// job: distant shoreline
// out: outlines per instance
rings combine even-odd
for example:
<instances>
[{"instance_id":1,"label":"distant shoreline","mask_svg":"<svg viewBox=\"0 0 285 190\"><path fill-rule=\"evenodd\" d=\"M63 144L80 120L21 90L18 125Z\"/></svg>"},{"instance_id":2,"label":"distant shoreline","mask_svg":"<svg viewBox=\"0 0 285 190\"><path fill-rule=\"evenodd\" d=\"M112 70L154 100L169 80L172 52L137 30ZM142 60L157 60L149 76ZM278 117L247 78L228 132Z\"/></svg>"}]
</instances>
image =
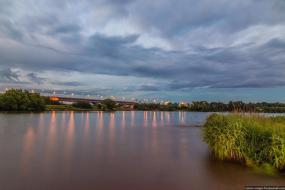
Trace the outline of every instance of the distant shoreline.
<instances>
[{"instance_id":1,"label":"distant shoreline","mask_svg":"<svg viewBox=\"0 0 285 190\"><path fill-rule=\"evenodd\" d=\"M176 112L203 113L227 113L246 114L285 114L285 112L277 112L279 113L273 112L224 112L202 111L198 111L180 110L100 110L80 109L76 108L74 109L64 110L52 109L41 111L33 112L35 111L0 111L0 114L31 114L55 112L96 112L107 112L105 113L112 112Z\"/></svg>"}]
</instances>

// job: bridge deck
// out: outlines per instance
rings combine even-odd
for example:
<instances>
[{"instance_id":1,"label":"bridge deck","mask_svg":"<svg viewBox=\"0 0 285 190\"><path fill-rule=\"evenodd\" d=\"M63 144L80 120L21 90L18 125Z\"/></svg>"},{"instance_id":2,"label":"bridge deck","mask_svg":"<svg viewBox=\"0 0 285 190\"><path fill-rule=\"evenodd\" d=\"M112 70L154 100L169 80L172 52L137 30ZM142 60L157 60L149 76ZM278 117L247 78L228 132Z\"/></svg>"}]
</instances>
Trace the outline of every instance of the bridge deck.
<instances>
[{"instance_id":1,"label":"bridge deck","mask_svg":"<svg viewBox=\"0 0 285 190\"><path fill-rule=\"evenodd\" d=\"M81 101L86 101L90 103L100 103L104 100L98 99L93 99L85 98L69 97L64 97L52 96L48 96L51 100L56 101L74 102ZM120 104L131 105L132 105L136 103L137 102L127 101L121 101L115 100L113 101Z\"/></svg>"}]
</instances>

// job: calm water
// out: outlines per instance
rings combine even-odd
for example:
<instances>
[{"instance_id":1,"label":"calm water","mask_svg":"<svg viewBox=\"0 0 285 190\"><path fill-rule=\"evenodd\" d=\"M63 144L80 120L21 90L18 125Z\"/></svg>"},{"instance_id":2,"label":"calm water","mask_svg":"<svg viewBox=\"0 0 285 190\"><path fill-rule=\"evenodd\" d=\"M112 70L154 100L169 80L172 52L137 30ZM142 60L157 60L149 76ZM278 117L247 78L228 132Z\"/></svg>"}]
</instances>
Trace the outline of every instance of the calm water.
<instances>
[{"instance_id":1,"label":"calm water","mask_svg":"<svg viewBox=\"0 0 285 190\"><path fill-rule=\"evenodd\" d=\"M82 190L107 189L156 190L161 189L165 190L214 189L242 189L244 185L285 185L285 177L271 177L262 175L237 164L214 161L210 158L207 146L201 139L201 128L194 126L201 125L207 116L206 113L160 112L117 112L113 113L95 112L86 113L66 112L51 112L39 114L0 114L0 190L7 190L44 190L48 189L59 190Z\"/></svg>"}]
</instances>

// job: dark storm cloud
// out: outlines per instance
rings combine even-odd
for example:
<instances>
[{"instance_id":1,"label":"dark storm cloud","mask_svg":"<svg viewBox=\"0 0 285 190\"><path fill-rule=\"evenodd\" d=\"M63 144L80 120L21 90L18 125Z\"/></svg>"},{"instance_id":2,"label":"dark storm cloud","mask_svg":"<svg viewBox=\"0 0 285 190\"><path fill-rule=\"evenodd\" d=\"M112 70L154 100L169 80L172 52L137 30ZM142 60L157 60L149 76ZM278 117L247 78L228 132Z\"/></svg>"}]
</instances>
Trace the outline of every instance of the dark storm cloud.
<instances>
[{"instance_id":1,"label":"dark storm cloud","mask_svg":"<svg viewBox=\"0 0 285 190\"><path fill-rule=\"evenodd\" d=\"M126 59L135 55L131 53L136 53L134 48L129 48L128 45L129 45L135 42L135 41L138 37L137 35L133 35L125 37L108 37L103 35L97 34L90 37L86 49L89 54L90 55L102 57L106 57L112 59Z\"/></svg>"},{"instance_id":2,"label":"dark storm cloud","mask_svg":"<svg viewBox=\"0 0 285 190\"><path fill-rule=\"evenodd\" d=\"M49 35L69 35L67 34L75 35L79 33L81 29L82 28L78 25L74 24L63 24L65 25L60 25L53 28L52 27L50 32L49 30Z\"/></svg>"},{"instance_id":3,"label":"dark storm cloud","mask_svg":"<svg viewBox=\"0 0 285 190\"><path fill-rule=\"evenodd\" d=\"M7 69L0 70L0 82L17 82L21 81L19 79L20 76L18 72L13 71L9 68Z\"/></svg>"},{"instance_id":4,"label":"dark storm cloud","mask_svg":"<svg viewBox=\"0 0 285 190\"><path fill-rule=\"evenodd\" d=\"M72 82L53 82L51 83L57 85L61 86L76 87L81 86L85 86L85 84L80 82L70 81Z\"/></svg>"},{"instance_id":5,"label":"dark storm cloud","mask_svg":"<svg viewBox=\"0 0 285 190\"><path fill-rule=\"evenodd\" d=\"M0 81L1 83L12 84L30 84L34 83L38 84L42 84L46 79L38 76L38 74L34 73L23 74L21 71L14 71L10 68L8 68L6 69L0 70Z\"/></svg>"},{"instance_id":6,"label":"dark storm cloud","mask_svg":"<svg viewBox=\"0 0 285 190\"><path fill-rule=\"evenodd\" d=\"M46 81L46 79L42 77L40 77L35 73L30 73L26 75L28 79L32 82L37 84L41 84Z\"/></svg>"},{"instance_id":7,"label":"dark storm cloud","mask_svg":"<svg viewBox=\"0 0 285 190\"><path fill-rule=\"evenodd\" d=\"M285 4L283 0L274 0L270 1L266 0L241 0L237 1L225 0L219 0L214 2L211 0L203 0L199 1L191 0L168 1L160 0L155 1L140 1L136 4L133 4L134 9L131 9L137 13L133 16L137 16L139 20L149 28L156 28L159 32L169 36L177 36L185 34L190 30L201 28L217 27L220 32L234 32L238 30L241 30L249 26L257 24L267 24L272 25L278 23L285 23L284 3Z\"/></svg>"},{"instance_id":8,"label":"dark storm cloud","mask_svg":"<svg viewBox=\"0 0 285 190\"><path fill-rule=\"evenodd\" d=\"M141 85L138 89L138 90L143 91L159 91L163 90L163 87L162 86L154 85Z\"/></svg>"},{"instance_id":9,"label":"dark storm cloud","mask_svg":"<svg viewBox=\"0 0 285 190\"><path fill-rule=\"evenodd\" d=\"M198 87L217 88L229 88L272 87L285 85L285 65L284 61L285 43L284 39L285 31L285 2L278 0L251 0L231 1L219 0L214 2L209 0L196 1L192 0L167 1L159 0L155 1L133 0L83 1L79 3L75 1L50 1L34 2L30 0L25 2L17 1L0 1L0 68L19 68L28 71L27 79L41 85L45 80L35 73L46 71L59 71L63 72L78 71L83 77L85 73L124 76L148 77L158 81L165 81L165 85L143 85L138 90L146 91L169 90L184 90ZM132 32L121 35L116 35L116 29L104 31L99 31L112 21L120 21L120 19L136 23L137 32ZM163 44L153 47L147 47L138 41L146 35L159 37L170 44L172 48L162 48ZM20 76L8 69L0 72L0 81L18 81ZM55 82L54 85L73 86L85 86L80 82ZM260 40L253 36L260 31ZM121 26L118 30L130 27L126 24ZM152 38L147 39L143 42L152 42Z\"/></svg>"}]
</instances>

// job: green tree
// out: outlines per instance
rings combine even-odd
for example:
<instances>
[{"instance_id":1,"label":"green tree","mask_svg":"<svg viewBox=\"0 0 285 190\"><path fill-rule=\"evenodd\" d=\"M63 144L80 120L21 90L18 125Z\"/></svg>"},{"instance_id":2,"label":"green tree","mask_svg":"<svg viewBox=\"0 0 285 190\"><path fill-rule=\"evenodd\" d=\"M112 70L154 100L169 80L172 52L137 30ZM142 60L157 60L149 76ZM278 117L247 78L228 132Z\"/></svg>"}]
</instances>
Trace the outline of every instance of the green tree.
<instances>
[{"instance_id":1,"label":"green tree","mask_svg":"<svg viewBox=\"0 0 285 190\"><path fill-rule=\"evenodd\" d=\"M74 103L71 105L77 108L86 109L92 109L92 105L87 101L78 101Z\"/></svg>"},{"instance_id":2,"label":"green tree","mask_svg":"<svg viewBox=\"0 0 285 190\"><path fill-rule=\"evenodd\" d=\"M6 91L4 94L0 95L0 110L3 111L43 111L45 108L45 102L43 97L42 97L37 93L29 93L28 91L24 91L20 89L13 89Z\"/></svg>"},{"instance_id":3,"label":"green tree","mask_svg":"<svg viewBox=\"0 0 285 190\"><path fill-rule=\"evenodd\" d=\"M116 102L111 99L104 99L101 103L103 107L104 107L108 110L114 110L116 107Z\"/></svg>"}]
</instances>

